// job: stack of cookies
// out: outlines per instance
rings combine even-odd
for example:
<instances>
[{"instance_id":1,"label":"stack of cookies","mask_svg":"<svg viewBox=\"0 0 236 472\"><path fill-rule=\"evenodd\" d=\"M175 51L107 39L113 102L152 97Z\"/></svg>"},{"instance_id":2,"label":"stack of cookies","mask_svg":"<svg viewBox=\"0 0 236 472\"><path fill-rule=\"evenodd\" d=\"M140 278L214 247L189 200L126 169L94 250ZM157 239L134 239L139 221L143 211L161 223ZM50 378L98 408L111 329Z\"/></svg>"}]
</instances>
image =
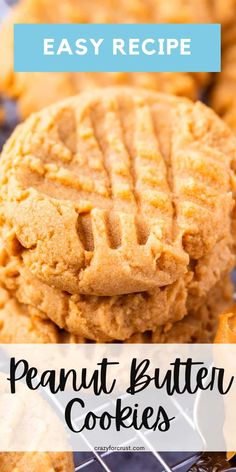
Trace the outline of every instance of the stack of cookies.
<instances>
[{"instance_id":1,"label":"stack of cookies","mask_svg":"<svg viewBox=\"0 0 236 472\"><path fill-rule=\"evenodd\" d=\"M75 343L88 342L209 342L213 340L219 313L227 307L232 297L230 273L234 265L236 213L233 209L235 197L236 141L225 124L206 106L188 100L122 86L136 86L195 99L210 82L210 74L173 73L15 73L13 66L13 23L200 23L221 22L223 29L223 71L216 80L210 105L236 130L235 72L236 56L235 0L202 0L198 3L194 0L131 0L88 0L84 2L76 0L20 0L1 29L0 93L17 100L20 118L24 118L52 103L59 102L34 115L17 128L5 146L0 161L0 343ZM0 453L0 469L5 472L74 471L71 453ZM220 319L218 341L235 342L233 313ZM63 102L57 101L85 90L90 90ZM116 87L94 91L93 87L110 85Z\"/></svg>"},{"instance_id":2,"label":"stack of cookies","mask_svg":"<svg viewBox=\"0 0 236 472\"><path fill-rule=\"evenodd\" d=\"M40 336L40 340L47 342L80 342L87 339L98 342L125 341L182 342L207 341L212 339L218 315L232 295L229 275L234 263L232 234L233 182L232 164L235 160L235 139L226 125L209 109L201 103L134 88L116 87L87 92L51 106L32 116L17 128L3 150L0 165L0 207L1 229L0 279L3 292L0 338L1 342L19 340L21 336Z\"/></svg>"}]
</instances>

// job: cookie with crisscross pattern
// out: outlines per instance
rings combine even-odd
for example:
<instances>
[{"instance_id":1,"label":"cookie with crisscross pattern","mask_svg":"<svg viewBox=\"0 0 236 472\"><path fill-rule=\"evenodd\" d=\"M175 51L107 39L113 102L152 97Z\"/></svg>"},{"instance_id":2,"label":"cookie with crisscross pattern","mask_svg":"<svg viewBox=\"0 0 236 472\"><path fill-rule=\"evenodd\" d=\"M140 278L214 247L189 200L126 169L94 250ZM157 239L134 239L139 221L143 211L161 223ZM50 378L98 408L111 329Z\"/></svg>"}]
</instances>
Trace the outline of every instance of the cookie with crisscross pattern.
<instances>
[{"instance_id":1,"label":"cookie with crisscross pattern","mask_svg":"<svg viewBox=\"0 0 236 472\"><path fill-rule=\"evenodd\" d=\"M33 116L17 128L3 150L0 166L0 209L9 244L15 252L19 252L30 272L47 284L72 294L104 295L108 296L149 290L171 284L181 279L187 271L190 259L196 260L210 253L218 241L230 236L233 200L231 193L231 161L235 153L234 140L226 126L204 105L186 100L136 89L122 88L113 88L84 94L53 106Z\"/></svg>"}]
</instances>

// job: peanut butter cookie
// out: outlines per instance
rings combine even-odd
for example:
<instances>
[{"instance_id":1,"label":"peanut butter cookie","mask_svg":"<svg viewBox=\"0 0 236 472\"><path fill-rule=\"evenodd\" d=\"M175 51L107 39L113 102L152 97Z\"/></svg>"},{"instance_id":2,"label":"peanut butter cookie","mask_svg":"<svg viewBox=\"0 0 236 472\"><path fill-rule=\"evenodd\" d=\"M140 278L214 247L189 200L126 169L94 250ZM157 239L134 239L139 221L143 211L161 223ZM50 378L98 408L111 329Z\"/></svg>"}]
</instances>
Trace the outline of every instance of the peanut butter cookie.
<instances>
[{"instance_id":1,"label":"peanut butter cookie","mask_svg":"<svg viewBox=\"0 0 236 472\"><path fill-rule=\"evenodd\" d=\"M221 239L229 240L231 236L231 213L233 202L231 191L231 162L235 154L235 142L228 129L213 112L200 103L194 104L187 100L130 88L112 88L82 95L53 106L33 116L17 128L3 150L0 166L0 210L8 241L12 251L20 255L29 271L44 283L71 294L103 295L108 296L150 290L180 281L188 271L189 262L207 256Z\"/></svg>"},{"instance_id":2,"label":"peanut butter cookie","mask_svg":"<svg viewBox=\"0 0 236 472\"><path fill-rule=\"evenodd\" d=\"M214 23L221 23L221 36L222 48L223 54L226 47L234 42L235 42L236 36L235 20L236 18L236 0L227 0L223 2L220 0L214 0L212 3L212 15L214 19Z\"/></svg>"},{"instance_id":3,"label":"peanut butter cookie","mask_svg":"<svg viewBox=\"0 0 236 472\"><path fill-rule=\"evenodd\" d=\"M78 336L73 336L66 332L59 329L54 323L47 319L43 319L42 316L38 316L30 315L27 305L21 304L10 293L10 292L1 287L0 290L0 343L6 344L27 344L42 343L40 344L51 343L80 343L85 342L85 339Z\"/></svg>"},{"instance_id":4,"label":"peanut butter cookie","mask_svg":"<svg viewBox=\"0 0 236 472\"><path fill-rule=\"evenodd\" d=\"M109 297L70 295L44 283L30 273L19 256L12 256L7 253L6 247L2 244L0 254L0 282L10 296L22 304L24 312L26 306L33 319L39 323L39 317L45 320L49 318L61 328L75 335L102 342L108 341L129 339L134 333L165 328L180 320L189 312L194 313L202 307L214 289L231 270L234 262L230 249L222 239L215 247L213 252L208 256L198 260L188 273L184 279L165 287L147 292Z\"/></svg>"},{"instance_id":5,"label":"peanut butter cookie","mask_svg":"<svg viewBox=\"0 0 236 472\"><path fill-rule=\"evenodd\" d=\"M232 301L232 292L233 288L229 277L226 276L221 279L209 293L207 297L196 310L190 310L185 318L173 324L170 324L159 328L153 333L134 334L127 342L132 343L175 343L212 343L218 326L219 313L229 308Z\"/></svg>"},{"instance_id":6,"label":"peanut butter cookie","mask_svg":"<svg viewBox=\"0 0 236 472\"><path fill-rule=\"evenodd\" d=\"M232 343L235 344L236 342L236 306L232 305L228 311L222 314L219 318L219 322L215 340L216 343L221 343L228 344Z\"/></svg>"},{"instance_id":7,"label":"peanut butter cookie","mask_svg":"<svg viewBox=\"0 0 236 472\"><path fill-rule=\"evenodd\" d=\"M0 464L1 472L58 472L56 471L65 472L74 472L73 457L71 453L61 452L28 452L24 453L16 452L10 452L4 453L0 453Z\"/></svg>"},{"instance_id":8,"label":"peanut butter cookie","mask_svg":"<svg viewBox=\"0 0 236 472\"><path fill-rule=\"evenodd\" d=\"M216 75L215 81L211 96L211 100L210 104L214 109L228 124L235 133L236 129L236 27L234 27L235 35L235 40L223 49L222 56L222 71Z\"/></svg>"},{"instance_id":9,"label":"peanut butter cookie","mask_svg":"<svg viewBox=\"0 0 236 472\"><path fill-rule=\"evenodd\" d=\"M217 112L229 125L236 132L236 100L235 96L236 90L236 0L227 0L226 2L222 2L219 0L214 0L215 10L215 16L218 21L222 23L222 59L221 72L214 75L214 79L210 102L210 104Z\"/></svg>"},{"instance_id":10,"label":"peanut butter cookie","mask_svg":"<svg viewBox=\"0 0 236 472\"><path fill-rule=\"evenodd\" d=\"M59 332L56 326L50 320L44 320L40 317L34 316L31 317L27 315L27 307L18 303L17 301L10 297L8 293L1 288L0 291L0 343L55 343L59 342Z\"/></svg>"},{"instance_id":11,"label":"peanut butter cookie","mask_svg":"<svg viewBox=\"0 0 236 472\"><path fill-rule=\"evenodd\" d=\"M211 289L208 295L201 305L195 309L191 308L185 318L179 321L173 323L169 322L155 330L154 332L136 333L126 340L127 343L172 343L205 342L212 342L215 332L219 313L223 311L230 305L232 298L232 285L228 276L225 276ZM44 320L41 316L34 315L30 306L25 304L21 304L8 292L2 289L0 291L0 343L86 343L88 339L71 335L65 331L61 330L48 320Z\"/></svg>"}]
</instances>

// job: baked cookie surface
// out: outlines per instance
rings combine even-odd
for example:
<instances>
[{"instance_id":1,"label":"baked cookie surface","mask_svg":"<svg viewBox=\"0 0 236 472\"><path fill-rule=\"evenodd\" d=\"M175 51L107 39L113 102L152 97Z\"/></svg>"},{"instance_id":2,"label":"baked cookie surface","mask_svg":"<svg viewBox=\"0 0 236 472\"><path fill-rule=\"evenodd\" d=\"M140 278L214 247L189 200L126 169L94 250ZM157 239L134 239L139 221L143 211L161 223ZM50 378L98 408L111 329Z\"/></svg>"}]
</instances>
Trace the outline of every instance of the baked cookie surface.
<instances>
[{"instance_id":1,"label":"baked cookie surface","mask_svg":"<svg viewBox=\"0 0 236 472\"><path fill-rule=\"evenodd\" d=\"M11 296L7 291L0 287L0 343L7 343L11 344L18 343L60 343L60 333L56 326L48 320L41 319L43 317L32 316L28 316L27 307L21 304Z\"/></svg>"},{"instance_id":2,"label":"baked cookie surface","mask_svg":"<svg viewBox=\"0 0 236 472\"><path fill-rule=\"evenodd\" d=\"M0 453L0 462L1 472L59 472L74 472L73 457L71 453L61 452L28 452L24 453L16 452L9 452L5 453Z\"/></svg>"},{"instance_id":3,"label":"baked cookie surface","mask_svg":"<svg viewBox=\"0 0 236 472\"><path fill-rule=\"evenodd\" d=\"M205 299L194 309L189 307L187 316L183 319L175 323L170 327L163 330L157 330L152 336L152 342L183 343L212 343L214 339L217 330L219 317L220 313L228 309L232 301L233 287L230 279L228 275L226 275L211 289Z\"/></svg>"},{"instance_id":4,"label":"baked cookie surface","mask_svg":"<svg viewBox=\"0 0 236 472\"><path fill-rule=\"evenodd\" d=\"M228 344L232 343L235 344L236 342L236 309L235 305L232 305L227 312L223 313L219 318L218 328L216 333L215 342L218 343Z\"/></svg>"},{"instance_id":5,"label":"baked cookie surface","mask_svg":"<svg viewBox=\"0 0 236 472\"><path fill-rule=\"evenodd\" d=\"M194 104L187 100L149 92L121 87L87 93L50 107L31 117L15 131L3 150L0 166L0 208L7 244L13 252L20 254L26 268L43 282L60 290L73 294L103 295L108 296L149 290L176 282L186 275L190 259L198 260L211 252L219 240L230 238L231 224L230 217L233 204L231 189L231 161L235 154L234 139L225 125L213 112L200 103Z\"/></svg>"},{"instance_id":6,"label":"baked cookie surface","mask_svg":"<svg viewBox=\"0 0 236 472\"><path fill-rule=\"evenodd\" d=\"M233 29L232 27L232 35L235 34L234 41L232 37L229 45L225 46L222 53L222 71L218 74L216 76L211 96L211 100L210 103L213 108L228 124L235 133L236 131L236 27L235 24Z\"/></svg>"},{"instance_id":7,"label":"baked cookie surface","mask_svg":"<svg viewBox=\"0 0 236 472\"><path fill-rule=\"evenodd\" d=\"M135 333L125 341L128 343L167 343L212 342L216 329L219 314L231 305L232 301L232 284L228 276L223 276L221 280L211 289L206 297L194 308L192 306L188 308L188 313L186 317L177 321L169 322L164 324L152 332ZM26 304L22 304L8 292L1 288L0 293L0 343L21 343L81 343L92 342L84 337L74 336L67 332L58 328L55 324L48 320L43 319L42 316L37 316L31 306Z\"/></svg>"},{"instance_id":8,"label":"baked cookie surface","mask_svg":"<svg viewBox=\"0 0 236 472\"><path fill-rule=\"evenodd\" d=\"M146 331L165 330L167 326L174 325L188 313L196 313L204 304L214 289L233 268L234 260L229 246L222 240L215 246L214 251L207 256L199 259L184 278L168 286L147 292L109 297L86 296L77 294L73 295L68 294L46 284L30 273L19 256L10 256L4 246L1 247L0 256L0 282L10 296L14 300L14 304L19 303L18 311L25 314L25 309L30 314L30 318L22 318L21 327L24 319L27 326L39 327L41 336L43 328L47 328L54 342L64 342L59 340L61 331L56 329L49 319L62 329L68 331L68 338L74 335L78 340L78 336L97 341L103 342L117 340L127 340L135 333L142 333ZM12 319L12 326L20 319L12 316L8 317L9 323ZM5 325L7 335L11 333L9 326Z\"/></svg>"},{"instance_id":9,"label":"baked cookie surface","mask_svg":"<svg viewBox=\"0 0 236 472\"><path fill-rule=\"evenodd\" d=\"M235 96L236 90L236 4L235 0L227 0L226 2L222 2L219 0L215 0L214 3L216 12L215 13L216 20L222 23L222 39L221 68L221 72L214 75L213 84L210 95L210 106L227 122L234 132L236 131L236 100Z\"/></svg>"}]
</instances>

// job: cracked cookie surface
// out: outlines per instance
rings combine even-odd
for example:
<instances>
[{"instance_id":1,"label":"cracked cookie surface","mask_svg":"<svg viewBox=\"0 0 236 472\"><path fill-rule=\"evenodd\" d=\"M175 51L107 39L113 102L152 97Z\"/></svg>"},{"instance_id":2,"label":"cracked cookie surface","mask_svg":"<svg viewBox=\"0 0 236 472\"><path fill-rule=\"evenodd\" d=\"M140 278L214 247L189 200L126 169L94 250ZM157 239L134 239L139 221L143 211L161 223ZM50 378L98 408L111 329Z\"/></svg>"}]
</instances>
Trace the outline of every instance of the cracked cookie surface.
<instances>
[{"instance_id":1,"label":"cracked cookie surface","mask_svg":"<svg viewBox=\"0 0 236 472\"><path fill-rule=\"evenodd\" d=\"M120 87L86 93L55 105L31 117L15 131L3 150L0 166L0 208L3 225L7 234L7 244L13 252L20 253L26 268L41 281L62 291L74 294L109 296L150 290L172 284L182 279L187 272L190 260L197 260L209 254L219 240L230 238L231 226L230 216L233 205L231 190L231 161L235 154L234 140L225 124L210 110L200 103L194 104L187 100L141 90Z\"/></svg>"}]
</instances>

